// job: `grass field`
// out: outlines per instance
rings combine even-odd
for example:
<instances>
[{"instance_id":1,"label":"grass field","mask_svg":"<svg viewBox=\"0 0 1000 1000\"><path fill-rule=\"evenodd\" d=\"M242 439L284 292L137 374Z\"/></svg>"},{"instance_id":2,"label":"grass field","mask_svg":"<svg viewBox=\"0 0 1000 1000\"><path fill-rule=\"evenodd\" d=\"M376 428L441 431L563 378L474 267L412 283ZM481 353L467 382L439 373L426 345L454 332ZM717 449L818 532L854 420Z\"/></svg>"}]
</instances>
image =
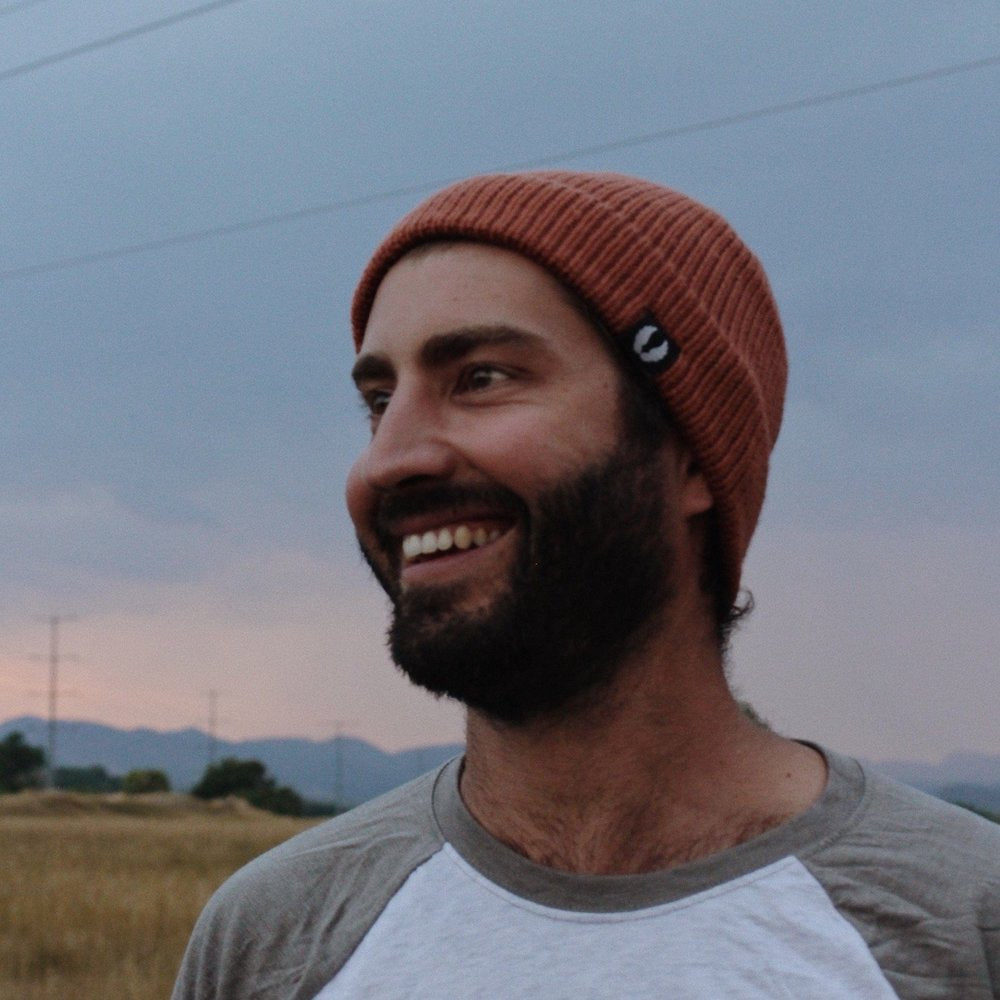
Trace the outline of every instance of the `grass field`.
<instances>
[{"instance_id":1,"label":"grass field","mask_svg":"<svg viewBox=\"0 0 1000 1000\"><path fill-rule=\"evenodd\" d=\"M240 801L201 804L181 796L87 796L64 793L25 793L0 797L0 998L27 1000L148 1000L168 997L193 922L211 893L229 874L251 858L315 822L261 814Z\"/></svg>"}]
</instances>

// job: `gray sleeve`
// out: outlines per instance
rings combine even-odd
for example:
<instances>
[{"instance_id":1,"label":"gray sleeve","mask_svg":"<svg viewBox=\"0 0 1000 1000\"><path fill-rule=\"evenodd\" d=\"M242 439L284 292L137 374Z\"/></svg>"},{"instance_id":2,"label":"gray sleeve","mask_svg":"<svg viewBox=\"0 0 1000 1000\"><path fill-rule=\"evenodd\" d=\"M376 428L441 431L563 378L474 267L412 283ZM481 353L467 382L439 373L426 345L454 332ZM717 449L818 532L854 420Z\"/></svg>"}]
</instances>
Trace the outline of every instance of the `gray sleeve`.
<instances>
[{"instance_id":1,"label":"gray sleeve","mask_svg":"<svg viewBox=\"0 0 1000 1000\"><path fill-rule=\"evenodd\" d=\"M843 915L859 930L896 993L905 1000L996 1000L1000 937L1000 827L967 811L869 774L863 804L850 831L803 859Z\"/></svg>"},{"instance_id":2,"label":"gray sleeve","mask_svg":"<svg viewBox=\"0 0 1000 1000\"><path fill-rule=\"evenodd\" d=\"M297 836L266 853L233 875L214 895L199 918L190 941L173 991L173 1000L254 1000L294 998L310 1000L333 978L390 899L413 870L442 846L429 803L434 775L427 776Z\"/></svg>"}]
</instances>

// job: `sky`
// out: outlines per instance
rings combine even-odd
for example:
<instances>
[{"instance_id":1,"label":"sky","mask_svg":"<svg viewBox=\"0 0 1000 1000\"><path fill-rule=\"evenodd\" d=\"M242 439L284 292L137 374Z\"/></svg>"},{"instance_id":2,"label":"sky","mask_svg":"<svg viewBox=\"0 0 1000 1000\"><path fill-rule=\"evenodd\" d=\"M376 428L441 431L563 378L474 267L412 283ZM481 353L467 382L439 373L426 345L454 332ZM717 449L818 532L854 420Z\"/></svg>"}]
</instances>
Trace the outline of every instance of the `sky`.
<instances>
[{"instance_id":1,"label":"sky","mask_svg":"<svg viewBox=\"0 0 1000 1000\"><path fill-rule=\"evenodd\" d=\"M777 730L872 759L939 759L956 750L1000 754L995 650L1000 646L997 433L1000 225L1000 6L991 0L846 0L842 3L545 0L332 2L23 0L0 5L0 718L47 712L48 616L61 614L59 715L125 726L206 727L215 690L219 737L356 735L390 750L461 739L462 711L410 688L384 653L385 601L360 561L342 497L347 470L369 433L350 384L349 297L367 257L397 218L447 180L505 168L550 166L631 173L678 188L722 212L764 262L780 305L790 352L790 385L765 508L744 572L757 608L733 641L731 682Z\"/></svg>"}]
</instances>

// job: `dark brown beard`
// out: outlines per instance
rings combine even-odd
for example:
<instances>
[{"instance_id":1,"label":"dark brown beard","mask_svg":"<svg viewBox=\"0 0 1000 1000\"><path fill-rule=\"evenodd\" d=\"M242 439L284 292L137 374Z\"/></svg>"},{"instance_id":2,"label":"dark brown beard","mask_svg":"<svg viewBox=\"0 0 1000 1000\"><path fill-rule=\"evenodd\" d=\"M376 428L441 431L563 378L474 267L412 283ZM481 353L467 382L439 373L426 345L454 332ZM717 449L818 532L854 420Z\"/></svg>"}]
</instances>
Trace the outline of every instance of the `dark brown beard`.
<instances>
[{"instance_id":1,"label":"dark brown beard","mask_svg":"<svg viewBox=\"0 0 1000 1000\"><path fill-rule=\"evenodd\" d=\"M417 684L512 725L566 712L598 694L616 675L623 660L672 595L673 550L664 532L665 495L655 447L633 443L539 497L530 512L521 500L501 487L488 493L503 510L517 509L522 538L508 584L486 610L469 615L453 610L462 585L413 587L404 593L387 581L382 581L395 605L388 643L395 663ZM425 489L416 501L426 513L438 502L443 510L465 499L445 483Z\"/></svg>"}]
</instances>

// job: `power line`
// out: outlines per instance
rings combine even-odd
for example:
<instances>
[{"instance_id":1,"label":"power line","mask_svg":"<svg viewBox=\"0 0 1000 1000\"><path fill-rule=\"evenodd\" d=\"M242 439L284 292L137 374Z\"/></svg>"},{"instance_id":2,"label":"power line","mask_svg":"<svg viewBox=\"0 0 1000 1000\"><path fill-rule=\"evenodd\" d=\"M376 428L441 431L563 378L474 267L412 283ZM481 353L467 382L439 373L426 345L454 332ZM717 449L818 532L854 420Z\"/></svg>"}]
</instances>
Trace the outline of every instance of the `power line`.
<instances>
[{"instance_id":1,"label":"power line","mask_svg":"<svg viewBox=\"0 0 1000 1000\"><path fill-rule=\"evenodd\" d=\"M84 264L116 259L136 254L205 240L214 237L230 235L348 209L412 194L417 194L448 184L446 180L419 183L404 187L312 206L288 212L274 214L240 222L183 233L148 241L85 254L61 258L51 261L8 270L0 271L0 279L23 277Z\"/></svg>"},{"instance_id":2,"label":"power line","mask_svg":"<svg viewBox=\"0 0 1000 1000\"><path fill-rule=\"evenodd\" d=\"M580 147L544 157L498 166L497 171L520 170L549 166L594 155L651 144L687 135L719 129L805 109L873 94L989 67L1000 64L1000 55L938 68L907 76L897 77L737 113L585 147ZM0 280L32 276L91 263L96 263L291 222L435 190L461 178L451 177L418 183L219 226L195 230L151 240L0 271Z\"/></svg>"},{"instance_id":3,"label":"power line","mask_svg":"<svg viewBox=\"0 0 1000 1000\"><path fill-rule=\"evenodd\" d=\"M32 61L0 71L0 82L16 77L104 48L168 27L181 22L239 2L244 0L214 0L200 6L158 19L112 35L106 36L78 46L51 54ZM17 8L13 7L4 9L0 13L10 12Z\"/></svg>"},{"instance_id":4,"label":"power line","mask_svg":"<svg viewBox=\"0 0 1000 1000\"><path fill-rule=\"evenodd\" d=\"M557 155L535 160L527 166L544 166L571 158L578 158L652 143L699 132L703 132L745 123L768 117L890 90L1000 64L1000 55L942 67L907 76L897 77L808 97L779 103L752 110L609 142L576 149L567 154ZM516 166L511 169L525 169Z\"/></svg>"}]
</instances>

